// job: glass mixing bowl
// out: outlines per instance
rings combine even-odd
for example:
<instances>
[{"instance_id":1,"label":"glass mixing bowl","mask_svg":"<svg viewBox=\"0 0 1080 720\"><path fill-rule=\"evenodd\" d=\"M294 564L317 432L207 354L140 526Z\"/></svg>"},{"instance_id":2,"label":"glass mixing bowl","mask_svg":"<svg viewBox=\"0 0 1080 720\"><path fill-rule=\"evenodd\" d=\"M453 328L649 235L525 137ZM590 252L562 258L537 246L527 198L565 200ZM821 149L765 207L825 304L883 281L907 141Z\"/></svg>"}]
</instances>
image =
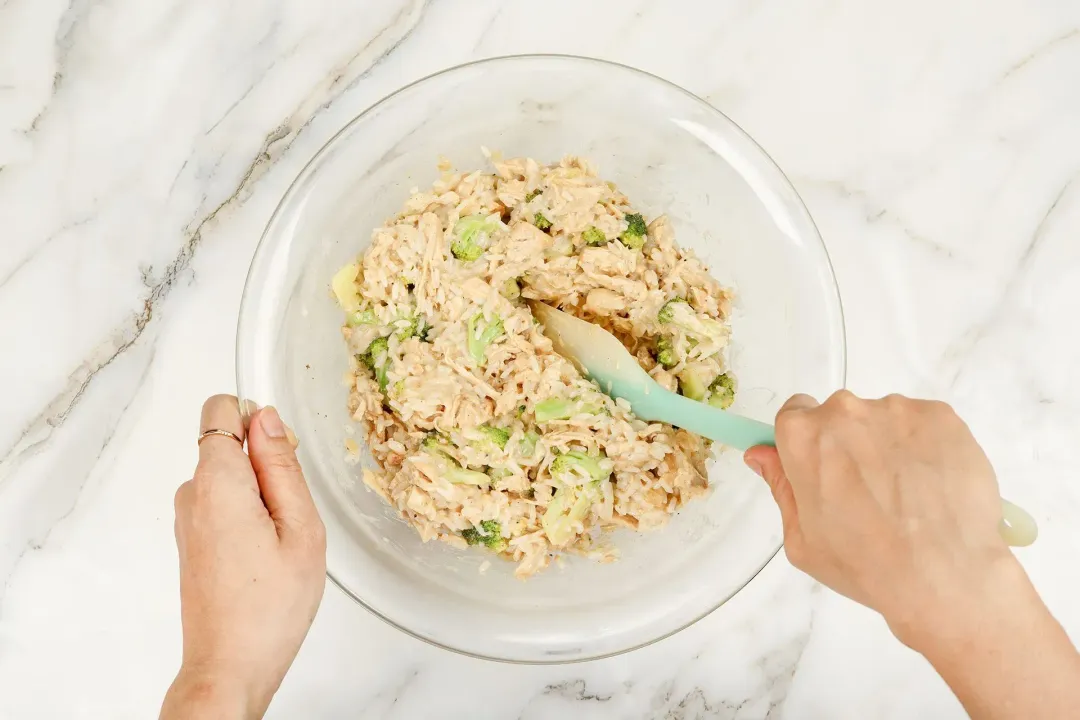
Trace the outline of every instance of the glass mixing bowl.
<instances>
[{"instance_id":1,"label":"glass mixing bowl","mask_svg":"<svg viewBox=\"0 0 1080 720\"><path fill-rule=\"evenodd\" d=\"M516 56L480 61L444 71L401 89L354 119L321 149L291 186L270 221L250 267L240 313L237 353L238 391L242 399L278 407L300 438L299 455L327 528L329 577L368 610L417 638L463 653L492 659L538 663L593 659L637 648L681 630L718 607L749 582L782 546L780 518L766 485L744 467L738 452L721 452L710 467L711 494L681 510L664 528L648 533L616 532L622 559L608 566L572 556L526 582L513 578L514 565L478 550L460 551L438 542L424 543L360 478L362 465L373 462L363 451L360 466L350 463L343 441L350 436L346 386L347 351L338 329L344 317L328 291L331 276L367 246L372 229L397 212L413 187L427 187L437 178L440 155L462 170L484 165L481 146L551 162L568 153L588 156L650 218L664 212L673 220L677 241L704 259L717 279L738 291L730 361L741 385L734 411L769 421L785 398L797 391L823 396L842 386L845 378L844 329L839 295L826 249L799 196L765 152L730 120L696 96L650 74L607 62L564 56Z\"/></svg>"}]
</instances>

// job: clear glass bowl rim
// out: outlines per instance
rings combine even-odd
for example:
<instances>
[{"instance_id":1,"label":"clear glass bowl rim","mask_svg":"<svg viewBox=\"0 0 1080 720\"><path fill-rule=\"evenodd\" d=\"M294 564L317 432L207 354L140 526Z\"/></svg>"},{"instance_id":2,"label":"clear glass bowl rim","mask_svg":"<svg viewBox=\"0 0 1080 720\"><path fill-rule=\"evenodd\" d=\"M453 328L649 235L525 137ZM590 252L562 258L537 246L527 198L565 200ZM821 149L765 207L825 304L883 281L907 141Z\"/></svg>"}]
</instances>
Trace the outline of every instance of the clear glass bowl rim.
<instances>
[{"instance_id":1,"label":"clear glass bowl rim","mask_svg":"<svg viewBox=\"0 0 1080 720\"><path fill-rule=\"evenodd\" d=\"M333 149L354 127L371 113L403 93L430 80L468 68L498 63L553 60L586 63L638 75L645 80L661 84L720 116L760 154L760 159L774 174L776 180L788 190L800 210L803 234L817 240L822 249L829 273L840 326L840 379L842 388L847 383L847 358L846 319L833 264L826 245L803 200L787 176L767 152L731 118L699 96L673 82L652 73L614 61L570 54L546 53L534 53L496 56L465 62L434 72L400 87L366 108L346 123L309 160L288 187L270 217L257 245L245 280L238 320L236 354L237 393L245 413L249 407L244 389L242 360L246 357L242 350L245 339L245 312L249 299L248 289L261 252L271 230L275 228L294 193L309 177ZM782 541L745 581L703 613L678 627L654 638L628 647L596 655L569 659L525 660L484 655L451 646L403 626L371 607L339 581L328 566L326 574L330 581L348 597L372 614L396 629L427 644L462 655L478 659L521 665L560 665L594 661L625 654L659 642L685 630L718 609L746 587L772 561L783 546Z\"/></svg>"}]
</instances>

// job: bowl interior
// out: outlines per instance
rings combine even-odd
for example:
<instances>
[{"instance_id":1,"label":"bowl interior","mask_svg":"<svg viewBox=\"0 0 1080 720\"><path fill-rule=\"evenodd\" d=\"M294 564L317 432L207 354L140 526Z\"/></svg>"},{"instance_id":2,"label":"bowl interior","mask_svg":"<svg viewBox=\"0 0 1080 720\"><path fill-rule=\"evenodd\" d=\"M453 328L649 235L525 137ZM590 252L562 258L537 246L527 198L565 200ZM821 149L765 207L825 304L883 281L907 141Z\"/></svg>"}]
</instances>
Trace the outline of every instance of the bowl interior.
<instances>
[{"instance_id":1,"label":"bowl interior","mask_svg":"<svg viewBox=\"0 0 1080 720\"><path fill-rule=\"evenodd\" d=\"M238 344L238 381L241 397L278 406L300 436L300 457L327 526L329 574L347 593L403 630L451 649L491 658L529 662L565 661L603 656L642 645L685 627L738 591L774 555L781 542L780 519L765 485L744 468L737 452L720 453L710 469L711 495L681 510L664 529L646 534L618 533L621 561L608 565L571 557L525 583L512 578L513 565L477 552L460 552L437 542L424 543L360 480L363 465L349 464L344 439L363 440L346 413L347 352L338 330L343 317L329 294L330 276L367 246L371 230L398 210L413 188L431 185L441 155L463 170L484 166L480 146L550 162L566 154L581 154L598 163L602 177L614 181L649 218L664 212L673 220L678 242L704 258L716 278L739 292L730 359L741 387L734 411L769 421L784 398L796 391L825 395L844 383L844 338L838 294L825 249L797 195L766 155L730 121L702 101L657 78L617 65L565 57L519 57L486 61L449 70L401 90L357 118L323 149L293 185L271 222L254 259L244 296Z\"/></svg>"}]
</instances>

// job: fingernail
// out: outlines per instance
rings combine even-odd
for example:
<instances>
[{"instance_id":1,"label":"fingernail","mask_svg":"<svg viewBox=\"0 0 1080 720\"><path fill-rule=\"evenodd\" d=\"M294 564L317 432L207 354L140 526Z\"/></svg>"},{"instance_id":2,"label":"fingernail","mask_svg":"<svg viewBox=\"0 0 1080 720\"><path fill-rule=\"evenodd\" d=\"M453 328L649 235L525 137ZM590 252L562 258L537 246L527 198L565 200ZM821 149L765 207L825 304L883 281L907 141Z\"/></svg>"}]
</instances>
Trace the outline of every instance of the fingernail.
<instances>
[{"instance_id":1,"label":"fingernail","mask_svg":"<svg viewBox=\"0 0 1080 720\"><path fill-rule=\"evenodd\" d=\"M259 421L264 431L268 437L275 438L283 438L287 436L286 428L275 408L270 405L259 412Z\"/></svg>"},{"instance_id":2,"label":"fingernail","mask_svg":"<svg viewBox=\"0 0 1080 720\"><path fill-rule=\"evenodd\" d=\"M288 424L284 424L286 436L294 449L298 447L299 441L292 428Z\"/></svg>"},{"instance_id":3,"label":"fingernail","mask_svg":"<svg viewBox=\"0 0 1080 720\"><path fill-rule=\"evenodd\" d=\"M756 474L763 477L763 472L762 467L757 461L750 459L744 459L744 461L750 470L751 470Z\"/></svg>"}]
</instances>

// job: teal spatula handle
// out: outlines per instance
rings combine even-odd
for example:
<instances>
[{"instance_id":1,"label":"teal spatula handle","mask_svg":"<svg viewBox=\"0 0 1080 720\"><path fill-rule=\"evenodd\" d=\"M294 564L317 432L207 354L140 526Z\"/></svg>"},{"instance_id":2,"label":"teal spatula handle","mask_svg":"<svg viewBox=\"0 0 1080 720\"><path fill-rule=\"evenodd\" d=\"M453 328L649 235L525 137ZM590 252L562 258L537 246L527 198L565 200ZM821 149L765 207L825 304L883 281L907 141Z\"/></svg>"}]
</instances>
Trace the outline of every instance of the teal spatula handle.
<instances>
[{"instance_id":1,"label":"teal spatula handle","mask_svg":"<svg viewBox=\"0 0 1080 720\"><path fill-rule=\"evenodd\" d=\"M635 412L641 417L664 422L683 428L717 442L743 451L758 445L775 446L775 433L772 425L740 416L656 387L649 394L648 398L634 403Z\"/></svg>"}]
</instances>

